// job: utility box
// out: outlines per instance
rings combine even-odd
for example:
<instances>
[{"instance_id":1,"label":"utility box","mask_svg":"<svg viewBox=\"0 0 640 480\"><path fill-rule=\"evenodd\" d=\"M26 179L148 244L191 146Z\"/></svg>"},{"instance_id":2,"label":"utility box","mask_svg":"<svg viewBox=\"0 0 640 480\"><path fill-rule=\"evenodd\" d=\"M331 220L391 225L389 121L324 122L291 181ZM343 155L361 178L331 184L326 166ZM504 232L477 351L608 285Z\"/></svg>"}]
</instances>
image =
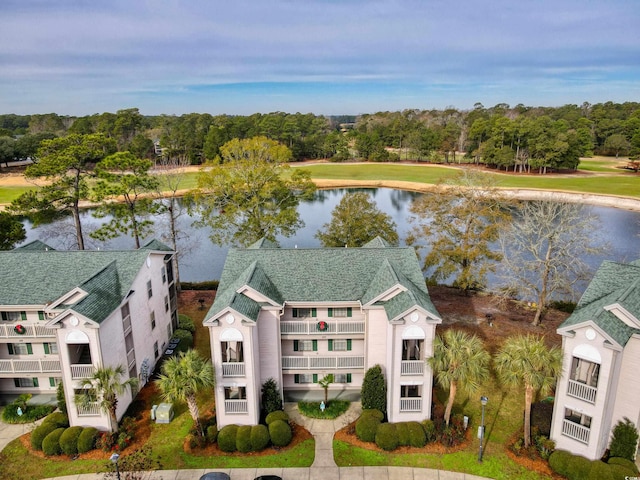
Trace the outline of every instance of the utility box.
<instances>
[{"instance_id":1,"label":"utility box","mask_svg":"<svg viewBox=\"0 0 640 480\"><path fill-rule=\"evenodd\" d=\"M170 423L174 416L173 405L168 403L160 403L156 409L155 414L156 423Z\"/></svg>"}]
</instances>

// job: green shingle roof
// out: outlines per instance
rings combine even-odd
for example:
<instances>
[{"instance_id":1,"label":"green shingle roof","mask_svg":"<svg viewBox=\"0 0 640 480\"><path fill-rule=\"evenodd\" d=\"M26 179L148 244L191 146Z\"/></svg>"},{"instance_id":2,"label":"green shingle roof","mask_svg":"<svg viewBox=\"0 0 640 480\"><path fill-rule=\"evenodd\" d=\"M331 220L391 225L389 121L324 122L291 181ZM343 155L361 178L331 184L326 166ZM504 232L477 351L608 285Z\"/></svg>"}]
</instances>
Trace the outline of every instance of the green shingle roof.
<instances>
[{"instance_id":1,"label":"green shingle roof","mask_svg":"<svg viewBox=\"0 0 640 480\"><path fill-rule=\"evenodd\" d=\"M37 250L41 251L56 250L45 243L39 240L34 240L11 251Z\"/></svg>"},{"instance_id":2,"label":"green shingle roof","mask_svg":"<svg viewBox=\"0 0 640 480\"><path fill-rule=\"evenodd\" d=\"M101 322L118 306L128 293L133 282L150 252L144 249L127 251L67 251L28 249L16 249L11 251L0 252L0 269L5 279L0 290L0 305L45 305L58 299L78 287L86 291L89 295L70 307L97 322Z\"/></svg>"},{"instance_id":3,"label":"green shingle roof","mask_svg":"<svg viewBox=\"0 0 640 480\"><path fill-rule=\"evenodd\" d=\"M392 310L397 311L406 306L419 306L439 317L438 313L429 298L420 266L414 249L409 247L390 247L369 245L365 248L336 248L296 249L264 248L254 244L251 248L229 250L220 281L217 297L206 318L210 318L239 300L235 292L244 285L249 285L278 304L285 302L342 302L371 300L395 284L400 283L408 289L405 300ZM256 314L247 317L256 320L259 309L256 303L250 307Z\"/></svg>"},{"instance_id":4,"label":"green shingle roof","mask_svg":"<svg viewBox=\"0 0 640 480\"><path fill-rule=\"evenodd\" d=\"M578 303L574 312L560 325L559 329L565 330L569 327L591 320L623 347L634 333L640 333L640 329L632 328L613 314L604 308L614 304L619 304L632 314L635 318L640 320L640 260L627 264L605 261L598 270Z\"/></svg>"}]
</instances>

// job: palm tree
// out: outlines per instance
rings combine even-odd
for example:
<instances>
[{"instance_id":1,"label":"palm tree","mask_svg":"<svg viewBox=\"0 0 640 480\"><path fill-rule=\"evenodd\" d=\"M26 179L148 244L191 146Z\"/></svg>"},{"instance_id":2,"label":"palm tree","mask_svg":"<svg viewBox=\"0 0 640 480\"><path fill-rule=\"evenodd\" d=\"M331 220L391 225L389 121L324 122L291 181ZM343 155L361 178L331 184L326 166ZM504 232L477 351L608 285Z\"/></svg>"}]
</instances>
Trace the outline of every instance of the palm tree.
<instances>
[{"instance_id":1,"label":"palm tree","mask_svg":"<svg viewBox=\"0 0 640 480\"><path fill-rule=\"evenodd\" d=\"M469 396L478 390L479 386L489 378L489 370L490 356L481 340L475 335L471 335L459 330L449 329L441 336L437 336L434 341L434 355L427 360L436 373L436 380L442 388L449 388L449 396L445 412L445 423L449 424L452 408L459 387Z\"/></svg>"},{"instance_id":2,"label":"palm tree","mask_svg":"<svg viewBox=\"0 0 640 480\"><path fill-rule=\"evenodd\" d=\"M196 350L189 350L167 360L162 364L161 374L156 382L165 400L170 403L178 401L185 401L198 431L204 436L200 423L198 406L196 400L196 395L201 389L215 387L215 378L213 368L209 360L202 358Z\"/></svg>"},{"instance_id":3,"label":"palm tree","mask_svg":"<svg viewBox=\"0 0 640 480\"><path fill-rule=\"evenodd\" d=\"M118 396L125 392L127 387L136 387L138 384L138 379L134 377L121 381L121 377L125 376L125 368L121 365L114 367L108 367L98 368L92 376L82 380L81 386L86 392L76 397L76 403L85 406L93 402L98 401L101 409L110 416L111 432L118 432L117 408L118 402Z\"/></svg>"},{"instance_id":4,"label":"palm tree","mask_svg":"<svg viewBox=\"0 0 640 480\"><path fill-rule=\"evenodd\" d=\"M524 385L525 394L524 439L525 447L530 446L530 429L531 406L535 391L544 394L554 387L562 372L562 350L554 346L550 348L545 344L543 338L532 334L513 336L506 341L494 359L496 370L501 381L505 386L514 387Z\"/></svg>"}]
</instances>

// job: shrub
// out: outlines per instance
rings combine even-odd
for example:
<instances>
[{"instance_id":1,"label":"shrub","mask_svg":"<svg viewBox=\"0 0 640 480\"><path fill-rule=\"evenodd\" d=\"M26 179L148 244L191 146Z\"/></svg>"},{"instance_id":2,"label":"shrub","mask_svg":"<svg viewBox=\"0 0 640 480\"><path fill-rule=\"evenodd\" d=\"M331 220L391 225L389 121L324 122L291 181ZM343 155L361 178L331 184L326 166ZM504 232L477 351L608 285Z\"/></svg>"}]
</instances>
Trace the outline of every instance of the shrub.
<instances>
[{"instance_id":1,"label":"shrub","mask_svg":"<svg viewBox=\"0 0 640 480\"><path fill-rule=\"evenodd\" d=\"M310 418L329 419L334 419L345 413L349 408L350 402L346 400L331 399L327 404L324 411L320 409L321 402L305 402L301 401L297 403L299 412L303 415Z\"/></svg>"},{"instance_id":2,"label":"shrub","mask_svg":"<svg viewBox=\"0 0 640 480\"><path fill-rule=\"evenodd\" d=\"M364 414L364 412L356 422L355 430L357 436L361 441L370 442L375 442L376 433L381 421L377 416L370 414Z\"/></svg>"},{"instance_id":3,"label":"shrub","mask_svg":"<svg viewBox=\"0 0 640 480\"><path fill-rule=\"evenodd\" d=\"M614 465L620 465L628 469L633 470L634 474L638 474L639 473L637 465L632 461L624 458L618 457L610 457L607 463Z\"/></svg>"},{"instance_id":4,"label":"shrub","mask_svg":"<svg viewBox=\"0 0 640 480\"><path fill-rule=\"evenodd\" d=\"M68 414L67 410L66 401L63 382L60 382L57 387L56 392L56 394L57 406L60 411L61 412L66 415Z\"/></svg>"},{"instance_id":5,"label":"shrub","mask_svg":"<svg viewBox=\"0 0 640 480\"><path fill-rule=\"evenodd\" d=\"M466 430L464 427L464 417L461 415L452 415L448 427L443 420L439 425L440 429L438 434L441 443L444 445L449 447L457 445L464 441L466 434Z\"/></svg>"},{"instance_id":6,"label":"shrub","mask_svg":"<svg viewBox=\"0 0 640 480\"><path fill-rule=\"evenodd\" d=\"M570 480L584 480L588 478L591 467L591 461L584 457L575 455L571 455L567 463L567 471L565 475Z\"/></svg>"},{"instance_id":7,"label":"shrub","mask_svg":"<svg viewBox=\"0 0 640 480\"><path fill-rule=\"evenodd\" d=\"M60 445L59 440L65 429L64 427L59 427L47 435L42 442L42 449L46 456L61 455L61 449Z\"/></svg>"},{"instance_id":8,"label":"shrub","mask_svg":"<svg viewBox=\"0 0 640 480\"><path fill-rule=\"evenodd\" d=\"M611 469L611 466L599 460L591 461L591 467L589 472L588 477L582 477L583 479L586 478L589 480L614 480L613 473Z\"/></svg>"},{"instance_id":9,"label":"shrub","mask_svg":"<svg viewBox=\"0 0 640 480\"><path fill-rule=\"evenodd\" d=\"M173 337L179 339L180 342L177 348L178 351L186 351L193 346L193 337L192 333L187 330L178 329L174 331Z\"/></svg>"},{"instance_id":10,"label":"shrub","mask_svg":"<svg viewBox=\"0 0 640 480\"><path fill-rule=\"evenodd\" d=\"M279 411L275 411L268 414L264 422L268 425L277 420L282 420L280 421L288 422L289 418L288 414L281 410L277 410Z\"/></svg>"},{"instance_id":11,"label":"shrub","mask_svg":"<svg viewBox=\"0 0 640 480\"><path fill-rule=\"evenodd\" d=\"M268 428L264 425L254 425L251 429L251 446L253 451L261 451L269 445L270 440L270 436Z\"/></svg>"},{"instance_id":12,"label":"shrub","mask_svg":"<svg viewBox=\"0 0 640 480\"><path fill-rule=\"evenodd\" d=\"M424 430L422 426L419 422L407 422L407 426L409 435L409 446L420 448L426 446L426 435Z\"/></svg>"},{"instance_id":13,"label":"shrub","mask_svg":"<svg viewBox=\"0 0 640 480\"><path fill-rule=\"evenodd\" d=\"M281 447L287 446L291 442L292 438L292 432L289 424L282 420L275 420L268 425L269 433L271 441L274 446Z\"/></svg>"},{"instance_id":14,"label":"shrub","mask_svg":"<svg viewBox=\"0 0 640 480\"><path fill-rule=\"evenodd\" d=\"M262 394L262 408L266 416L267 415L275 411L283 410L283 404L277 382L274 378L269 378L262 386L261 392Z\"/></svg>"},{"instance_id":15,"label":"shrub","mask_svg":"<svg viewBox=\"0 0 640 480\"><path fill-rule=\"evenodd\" d=\"M392 423L381 423L378 428L375 437L375 442L378 447L386 451L391 451L396 449L399 445L397 432L396 425Z\"/></svg>"},{"instance_id":16,"label":"shrub","mask_svg":"<svg viewBox=\"0 0 640 480\"><path fill-rule=\"evenodd\" d=\"M243 425L238 428L236 436L236 450L242 453L247 453L251 451L251 431L252 427L248 425Z\"/></svg>"},{"instance_id":17,"label":"shrub","mask_svg":"<svg viewBox=\"0 0 640 480\"><path fill-rule=\"evenodd\" d=\"M183 314L179 314L178 317L178 329L180 329L188 331L193 334L195 332L196 328L194 323L192 319L188 316Z\"/></svg>"},{"instance_id":18,"label":"shrub","mask_svg":"<svg viewBox=\"0 0 640 480\"><path fill-rule=\"evenodd\" d=\"M364 409L361 414L361 416L372 416L378 419L381 423L384 419L384 413L379 410L375 409Z\"/></svg>"},{"instance_id":19,"label":"shrub","mask_svg":"<svg viewBox=\"0 0 640 480\"><path fill-rule=\"evenodd\" d=\"M6 423L13 424L28 423L33 422L47 416L55 410L55 407L51 405L25 405L21 403L15 402L5 407L2 413L2 420ZM20 407L22 411L22 415L18 415L18 407Z\"/></svg>"},{"instance_id":20,"label":"shrub","mask_svg":"<svg viewBox=\"0 0 640 480\"><path fill-rule=\"evenodd\" d=\"M609 447L611 456L625 458L633 462L637 446L639 436L636 427L628 418L625 417L617 423L613 430L611 442Z\"/></svg>"},{"instance_id":21,"label":"shrub","mask_svg":"<svg viewBox=\"0 0 640 480\"><path fill-rule=\"evenodd\" d=\"M608 464L609 470L614 480L628 480L631 478L637 477L637 472L633 471L622 465L616 464Z\"/></svg>"},{"instance_id":22,"label":"shrub","mask_svg":"<svg viewBox=\"0 0 640 480\"><path fill-rule=\"evenodd\" d=\"M55 425L59 427L69 427L69 421L67 415L61 412L54 412L46 417L43 421L43 423L49 423Z\"/></svg>"},{"instance_id":23,"label":"shrub","mask_svg":"<svg viewBox=\"0 0 640 480\"><path fill-rule=\"evenodd\" d=\"M42 443L45 437L50 433L60 427L53 423L48 423L44 422L34 429L31 433L31 445L34 450L42 450Z\"/></svg>"},{"instance_id":24,"label":"shrub","mask_svg":"<svg viewBox=\"0 0 640 480\"><path fill-rule=\"evenodd\" d=\"M567 451L561 450L555 450L550 456L548 461L551 469L555 472L561 475L566 476L568 472L568 464L570 459L573 455Z\"/></svg>"},{"instance_id":25,"label":"shrub","mask_svg":"<svg viewBox=\"0 0 640 480\"><path fill-rule=\"evenodd\" d=\"M576 307L576 302L570 301L563 301L558 300L550 302L550 307L557 310L567 313L573 313Z\"/></svg>"},{"instance_id":26,"label":"shrub","mask_svg":"<svg viewBox=\"0 0 640 480\"><path fill-rule=\"evenodd\" d=\"M437 434L435 425L433 421L429 419L425 419L421 424L424 431L427 443L430 442L435 441Z\"/></svg>"},{"instance_id":27,"label":"shrub","mask_svg":"<svg viewBox=\"0 0 640 480\"><path fill-rule=\"evenodd\" d=\"M213 290L217 290L219 284L219 280L210 280L212 281L194 282L180 282L181 290L194 290L198 291Z\"/></svg>"},{"instance_id":28,"label":"shrub","mask_svg":"<svg viewBox=\"0 0 640 480\"><path fill-rule=\"evenodd\" d=\"M376 409L382 412L386 415L386 385L384 377L382 373L382 369L380 365L375 365L367 370L363 382L361 390L361 401L363 409Z\"/></svg>"},{"instance_id":29,"label":"shrub","mask_svg":"<svg viewBox=\"0 0 640 480\"><path fill-rule=\"evenodd\" d=\"M217 439L218 445L220 449L225 452L232 452L236 451L236 441L238 426L232 424L224 427L219 431Z\"/></svg>"},{"instance_id":30,"label":"shrub","mask_svg":"<svg viewBox=\"0 0 640 480\"><path fill-rule=\"evenodd\" d=\"M85 453L94 449L99 432L96 428L92 427L87 427L83 429L78 438L77 447L78 453Z\"/></svg>"},{"instance_id":31,"label":"shrub","mask_svg":"<svg viewBox=\"0 0 640 480\"><path fill-rule=\"evenodd\" d=\"M106 452L113 450L117 445L117 434L110 432L99 432L98 437L96 440L96 448L100 449Z\"/></svg>"},{"instance_id":32,"label":"shrub","mask_svg":"<svg viewBox=\"0 0 640 480\"><path fill-rule=\"evenodd\" d=\"M206 432L206 436L207 442L212 444L216 442L218 435L218 430L216 425L211 425L207 427Z\"/></svg>"},{"instance_id":33,"label":"shrub","mask_svg":"<svg viewBox=\"0 0 640 480\"><path fill-rule=\"evenodd\" d=\"M59 443L61 451L68 455L74 455L78 453L78 441L79 437L83 430L83 427L79 426L74 426L66 429L62 434L59 439Z\"/></svg>"},{"instance_id":34,"label":"shrub","mask_svg":"<svg viewBox=\"0 0 640 480\"><path fill-rule=\"evenodd\" d=\"M146 471L159 470L161 467L159 460L155 459L150 447L147 445L132 453L121 457L118 466L123 479L130 480L146 478ZM112 462L108 462L111 476L108 474L104 477L114 479L115 477L115 464Z\"/></svg>"},{"instance_id":35,"label":"shrub","mask_svg":"<svg viewBox=\"0 0 640 480\"><path fill-rule=\"evenodd\" d=\"M409 433L407 422L400 422L395 424L396 428L397 435L398 441L398 446L407 446L410 444Z\"/></svg>"}]
</instances>

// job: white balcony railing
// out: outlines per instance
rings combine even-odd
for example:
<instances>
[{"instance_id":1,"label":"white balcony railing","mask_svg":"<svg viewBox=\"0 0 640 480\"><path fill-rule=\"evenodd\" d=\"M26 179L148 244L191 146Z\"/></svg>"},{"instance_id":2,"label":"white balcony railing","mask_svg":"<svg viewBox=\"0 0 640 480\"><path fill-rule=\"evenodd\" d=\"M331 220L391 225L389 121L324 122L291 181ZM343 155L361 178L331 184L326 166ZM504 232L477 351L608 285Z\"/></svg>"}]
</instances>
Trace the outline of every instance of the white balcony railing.
<instances>
[{"instance_id":1,"label":"white balcony railing","mask_svg":"<svg viewBox=\"0 0 640 480\"><path fill-rule=\"evenodd\" d=\"M75 364L70 366L71 374L71 378L75 380L79 380L93 376L95 372L95 367L91 364Z\"/></svg>"},{"instance_id":2,"label":"white balcony railing","mask_svg":"<svg viewBox=\"0 0 640 480\"><path fill-rule=\"evenodd\" d=\"M338 369L353 369L364 368L364 356L350 356L332 357L310 356L288 356L282 358L282 370L289 370L296 369L315 370Z\"/></svg>"},{"instance_id":3,"label":"white balcony railing","mask_svg":"<svg viewBox=\"0 0 640 480\"><path fill-rule=\"evenodd\" d=\"M225 413L231 414L246 413L248 412L248 403L246 399L225 399Z\"/></svg>"},{"instance_id":4,"label":"white balcony railing","mask_svg":"<svg viewBox=\"0 0 640 480\"><path fill-rule=\"evenodd\" d=\"M400 412L418 412L422 411L422 398L416 397L408 397L400 399Z\"/></svg>"},{"instance_id":5,"label":"white balcony railing","mask_svg":"<svg viewBox=\"0 0 640 480\"><path fill-rule=\"evenodd\" d=\"M222 377L245 377L245 362L226 362L222 364Z\"/></svg>"},{"instance_id":6,"label":"white balcony railing","mask_svg":"<svg viewBox=\"0 0 640 480\"><path fill-rule=\"evenodd\" d=\"M424 360L402 360L401 363L401 375L423 375L424 371Z\"/></svg>"},{"instance_id":7,"label":"white balcony railing","mask_svg":"<svg viewBox=\"0 0 640 480\"><path fill-rule=\"evenodd\" d=\"M57 373L61 372L60 360L50 360L36 359L34 360L0 360L0 374L23 373Z\"/></svg>"},{"instance_id":8,"label":"white balcony railing","mask_svg":"<svg viewBox=\"0 0 640 480\"><path fill-rule=\"evenodd\" d=\"M329 321L323 320L327 325L327 329L320 331L317 327L319 320L314 319L314 321L281 321L281 334L325 335L329 334L333 335L348 334L364 334L365 330L365 323L362 321Z\"/></svg>"},{"instance_id":9,"label":"white balcony railing","mask_svg":"<svg viewBox=\"0 0 640 480\"><path fill-rule=\"evenodd\" d=\"M567 395L586 401L595 405L595 401L597 392L597 388L585 384L574 380L570 379L568 385Z\"/></svg>"},{"instance_id":10,"label":"white balcony railing","mask_svg":"<svg viewBox=\"0 0 640 480\"><path fill-rule=\"evenodd\" d=\"M81 404L76 404L78 416L100 416L102 412L101 411L99 402L91 402L85 405Z\"/></svg>"},{"instance_id":11,"label":"white balcony railing","mask_svg":"<svg viewBox=\"0 0 640 480\"><path fill-rule=\"evenodd\" d=\"M566 419L564 418L562 428L562 434L573 439L588 445L590 433L590 429L584 426Z\"/></svg>"},{"instance_id":12,"label":"white balcony railing","mask_svg":"<svg viewBox=\"0 0 640 480\"><path fill-rule=\"evenodd\" d=\"M8 325L0 325L0 338L13 338L54 337L56 336L55 329L50 328L40 325L21 324L26 331L22 334L15 333L15 326L18 324L10 324Z\"/></svg>"}]
</instances>

